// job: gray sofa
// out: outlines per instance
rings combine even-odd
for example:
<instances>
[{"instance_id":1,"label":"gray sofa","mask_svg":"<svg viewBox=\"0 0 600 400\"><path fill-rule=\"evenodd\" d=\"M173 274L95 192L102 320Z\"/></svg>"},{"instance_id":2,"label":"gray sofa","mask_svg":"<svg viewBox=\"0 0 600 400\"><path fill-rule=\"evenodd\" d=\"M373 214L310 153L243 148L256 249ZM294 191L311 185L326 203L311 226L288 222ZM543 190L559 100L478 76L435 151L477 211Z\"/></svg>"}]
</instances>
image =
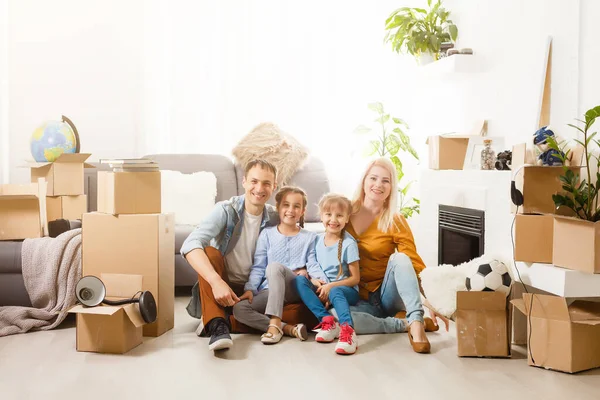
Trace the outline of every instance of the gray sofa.
<instances>
[{"instance_id":1,"label":"gray sofa","mask_svg":"<svg viewBox=\"0 0 600 400\"><path fill-rule=\"evenodd\" d=\"M216 202L245 193L242 185L243 169L233 163L229 158L220 155L202 154L160 154L146 156L159 163L161 170L175 170L184 173L191 173L201 171L213 172L217 178L217 191ZM20 247L20 242L0 242L0 306L7 305L30 305L21 274ZM322 163L319 159L311 157L303 168L292 177L290 184L299 186L307 192L309 203L306 215L306 228L317 231L323 230L320 224L316 205L321 196L329 191L329 182ZM191 286L198 280L195 272L180 255L179 251L183 242L192 231L195 226L177 225L175 232L175 286ZM108 165L95 163L96 168L85 169L85 192L88 196L88 211L97 211L97 170L109 170ZM268 203L274 204L274 195Z\"/></svg>"}]
</instances>

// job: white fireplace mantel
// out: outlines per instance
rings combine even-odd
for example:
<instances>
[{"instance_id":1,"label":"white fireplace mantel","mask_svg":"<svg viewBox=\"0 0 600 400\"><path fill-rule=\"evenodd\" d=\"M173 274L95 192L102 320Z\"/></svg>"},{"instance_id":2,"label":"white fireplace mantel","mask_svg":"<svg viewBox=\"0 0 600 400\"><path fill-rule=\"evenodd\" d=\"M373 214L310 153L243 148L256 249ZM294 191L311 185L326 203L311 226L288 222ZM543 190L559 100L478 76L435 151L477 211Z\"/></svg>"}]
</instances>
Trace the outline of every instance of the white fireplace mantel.
<instances>
[{"instance_id":1,"label":"white fireplace mantel","mask_svg":"<svg viewBox=\"0 0 600 400\"><path fill-rule=\"evenodd\" d=\"M504 262L512 271L514 279L519 280L519 275L515 269L515 263L522 280L526 285L560 296L575 298L600 297L600 274L589 274L565 269L549 264L534 264L519 262L514 263L511 236L511 228L514 216L511 212L510 183L512 175L510 171L446 170L423 170L420 179L421 212L418 222L419 226L414 231L417 248L427 267L438 266L438 206L442 204L459 207L471 208L485 211L485 233L484 254Z\"/></svg>"},{"instance_id":2,"label":"white fireplace mantel","mask_svg":"<svg viewBox=\"0 0 600 400\"><path fill-rule=\"evenodd\" d=\"M512 261L511 226L513 218L511 211L510 189L511 171L453 170L435 170L425 169L421 171L420 186L421 213L419 217L419 226L415 233L415 238L418 250L427 266L438 266L438 208L440 204L452 206L476 209L485 211L485 227L484 254L497 258L509 265Z\"/></svg>"}]
</instances>

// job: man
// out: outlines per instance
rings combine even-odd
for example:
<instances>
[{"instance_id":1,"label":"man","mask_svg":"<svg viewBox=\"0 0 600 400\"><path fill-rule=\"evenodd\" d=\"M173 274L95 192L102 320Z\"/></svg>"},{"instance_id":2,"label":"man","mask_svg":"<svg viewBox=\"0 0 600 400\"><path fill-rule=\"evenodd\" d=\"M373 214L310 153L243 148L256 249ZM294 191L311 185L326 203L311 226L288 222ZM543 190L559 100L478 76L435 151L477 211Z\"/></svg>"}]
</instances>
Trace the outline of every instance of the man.
<instances>
[{"instance_id":1,"label":"man","mask_svg":"<svg viewBox=\"0 0 600 400\"><path fill-rule=\"evenodd\" d=\"M194 316L199 317L197 310L200 301L203 326L200 336L210 335L209 350L229 349L233 344L229 330L244 330L243 326L230 327L231 306L245 298L243 288L248 278L258 237L263 228L278 224L278 217L275 208L266 204L276 187L276 168L269 162L262 160L253 160L246 166L243 181L244 195L217 203L211 213L199 224L182 245L181 253L199 275L199 282L194 286L192 299L188 311Z\"/></svg>"}]
</instances>

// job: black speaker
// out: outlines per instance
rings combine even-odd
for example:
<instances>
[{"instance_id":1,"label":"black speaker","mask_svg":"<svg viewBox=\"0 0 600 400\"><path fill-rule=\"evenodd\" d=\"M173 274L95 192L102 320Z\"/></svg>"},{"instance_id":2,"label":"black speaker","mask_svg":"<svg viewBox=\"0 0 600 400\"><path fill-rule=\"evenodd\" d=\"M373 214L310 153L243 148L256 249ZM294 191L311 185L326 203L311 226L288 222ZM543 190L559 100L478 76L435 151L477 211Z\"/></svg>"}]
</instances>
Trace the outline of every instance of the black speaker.
<instances>
[{"instance_id":1,"label":"black speaker","mask_svg":"<svg viewBox=\"0 0 600 400\"><path fill-rule=\"evenodd\" d=\"M157 307L154 297L150 291L143 291L138 299L134 297L130 299L119 300L113 301L105 299L106 294L106 290L105 286L101 280L94 276L90 275L81 278L76 285L76 296L79 302L85 306L90 307L97 306L102 303L109 305L121 305L133 303L139 303L139 309L143 319L147 323L151 323L155 321L157 316Z\"/></svg>"}]
</instances>

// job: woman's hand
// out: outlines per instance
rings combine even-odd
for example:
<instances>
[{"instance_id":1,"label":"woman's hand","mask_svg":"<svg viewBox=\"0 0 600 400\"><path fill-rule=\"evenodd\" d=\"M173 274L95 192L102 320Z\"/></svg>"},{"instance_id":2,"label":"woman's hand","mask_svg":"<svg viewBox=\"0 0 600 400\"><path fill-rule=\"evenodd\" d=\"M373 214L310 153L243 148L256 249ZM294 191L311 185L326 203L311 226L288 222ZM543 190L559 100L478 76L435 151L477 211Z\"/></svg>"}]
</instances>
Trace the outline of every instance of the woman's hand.
<instances>
[{"instance_id":1,"label":"woman's hand","mask_svg":"<svg viewBox=\"0 0 600 400\"><path fill-rule=\"evenodd\" d=\"M320 279L312 278L310 281L317 289L323 285L327 283L326 282Z\"/></svg>"},{"instance_id":2,"label":"woman's hand","mask_svg":"<svg viewBox=\"0 0 600 400\"><path fill-rule=\"evenodd\" d=\"M327 283L319 287L316 292L318 294L319 298L322 302L328 300L329 293L332 287L331 283Z\"/></svg>"},{"instance_id":3,"label":"woman's hand","mask_svg":"<svg viewBox=\"0 0 600 400\"><path fill-rule=\"evenodd\" d=\"M438 318L442 320L444 322L447 333L449 330L449 319L440 314L439 315L427 299L423 300L423 305L429 309L430 315L433 321L436 326L438 325L438 321L437 320Z\"/></svg>"},{"instance_id":4,"label":"woman's hand","mask_svg":"<svg viewBox=\"0 0 600 400\"><path fill-rule=\"evenodd\" d=\"M309 279L309 276L307 271L306 268L301 268L294 271L295 272L297 276L303 276L308 279Z\"/></svg>"}]
</instances>

